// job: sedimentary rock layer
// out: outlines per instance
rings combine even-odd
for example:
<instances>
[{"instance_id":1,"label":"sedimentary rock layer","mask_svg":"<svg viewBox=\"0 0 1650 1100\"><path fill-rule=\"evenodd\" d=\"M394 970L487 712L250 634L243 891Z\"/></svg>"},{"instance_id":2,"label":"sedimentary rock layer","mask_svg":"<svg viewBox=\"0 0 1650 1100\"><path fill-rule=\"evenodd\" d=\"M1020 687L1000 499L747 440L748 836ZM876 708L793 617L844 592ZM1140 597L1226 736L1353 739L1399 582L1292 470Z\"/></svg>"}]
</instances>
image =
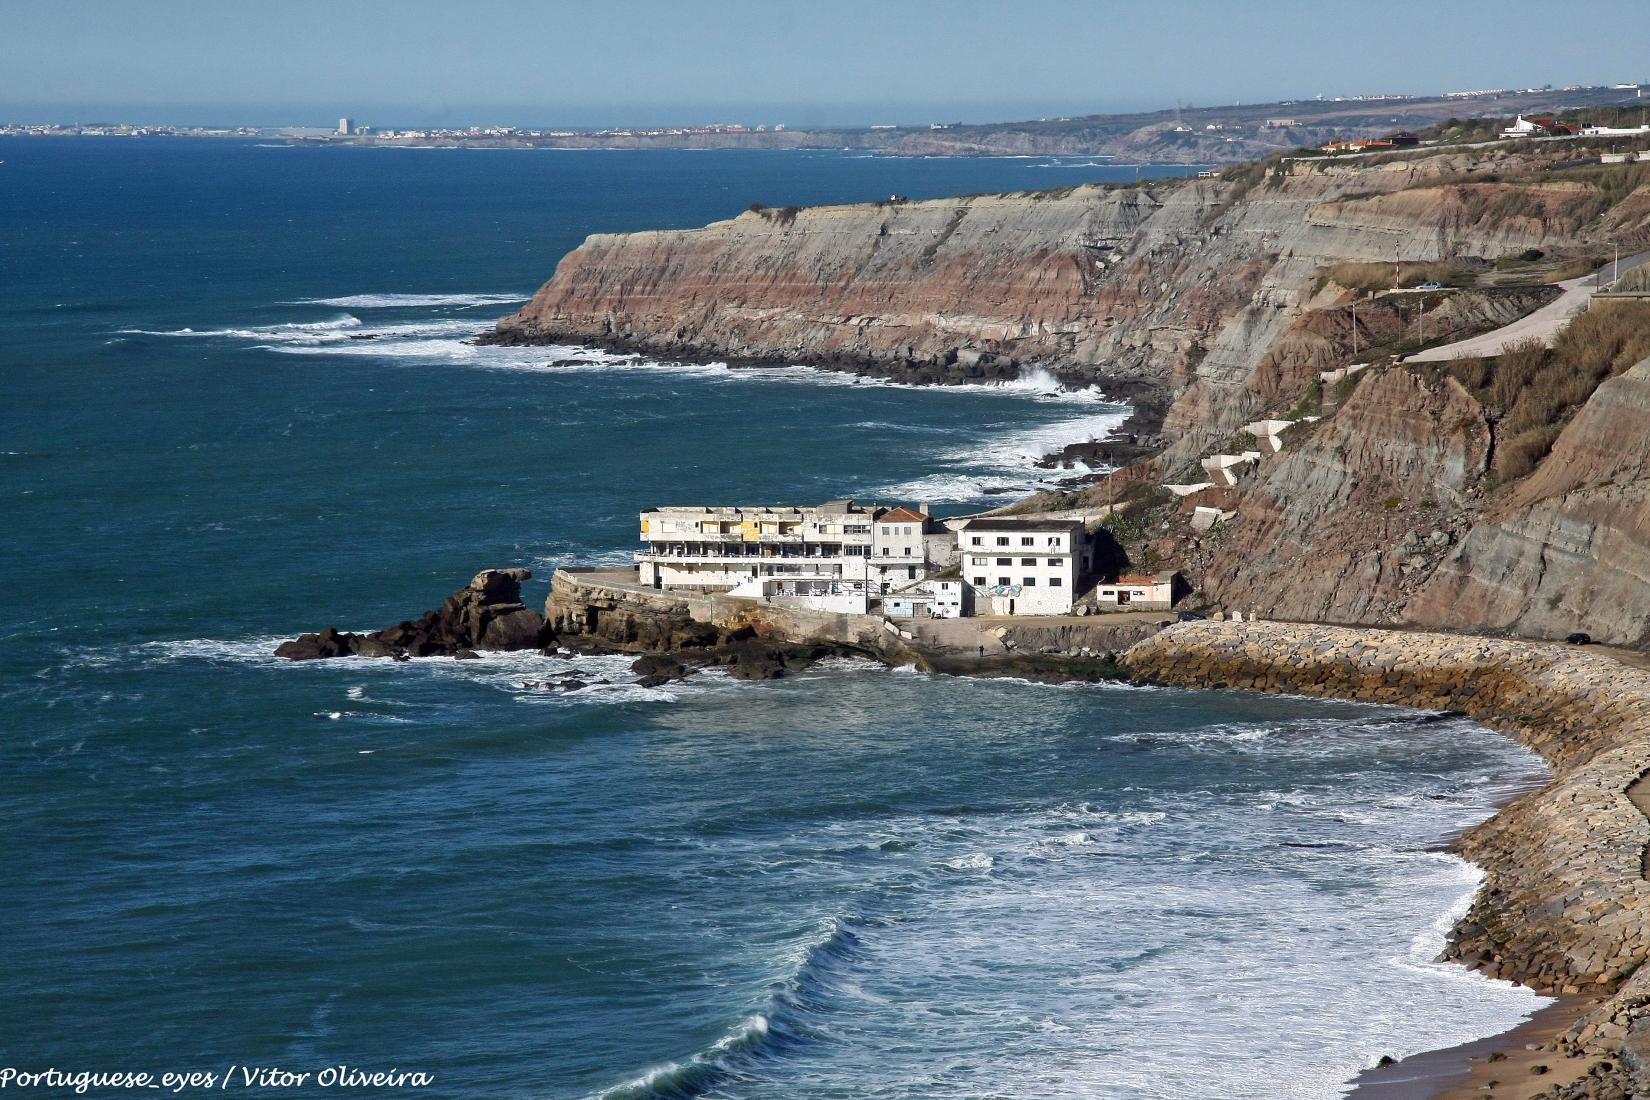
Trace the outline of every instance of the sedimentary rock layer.
<instances>
[{"instance_id":1,"label":"sedimentary rock layer","mask_svg":"<svg viewBox=\"0 0 1650 1100\"><path fill-rule=\"evenodd\" d=\"M1503 629L1526 635L1555 635L1579 628L1613 641L1642 645L1650 629L1650 453L1645 446L1645 429L1650 417L1650 360L1601 385L1559 437L1550 456L1478 522L1407 609L1407 617L1419 623L1460 628Z\"/></svg>"},{"instance_id":2,"label":"sedimentary rock layer","mask_svg":"<svg viewBox=\"0 0 1650 1100\"><path fill-rule=\"evenodd\" d=\"M489 339L509 343L595 343L661 354L820 364L888 373L914 381L968 381L1042 367L1074 383L1150 385L1176 397L1168 427L1192 447L1219 438L1263 409L1297 355L1282 344L1311 314L1338 306L1340 289L1324 281L1327 268L1345 262L1499 257L1528 248L1573 248L1604 229L1570 233L1558 218L1482 212L1484 191L1506 185L1474 181L1510 167L1503 153L1443 154L1387 164L1298 164L1264 178L1184 179L1134 187L1087 185L1052 191L805 208L760 209L696 230L594 235L562 260L552 279Z\"/></svg>"},{"instance_id":3,"label":"sedimentary rock layer","mask_svg":"<svg viewBox=\"0 0 1650 1100\"><path fill-rule=\"evenodd\" d=\"M1650 952L1650 885L1644 874L1650 822L1627 795L1650 767L1650 673L1595 653L1561 646L1469 637L1272 623L1188 623L1171 627L1128 651L1123 662L1139 677L1165 684L1294 693L1458 711L1515 737L1547 759L1555 775L1550 785L1517 800L1461 839L1460 852L1484 869L1486 878L1468 914L1455 928L1444 954L1493 975L1551 992L1603 992L1613 997L1571 1029L1567 1042L1577 1051L1619 1059L1599 1076L1599 1093L1650 1088L1650 970L1640 969Z\"/></svg>"}]
</instances>

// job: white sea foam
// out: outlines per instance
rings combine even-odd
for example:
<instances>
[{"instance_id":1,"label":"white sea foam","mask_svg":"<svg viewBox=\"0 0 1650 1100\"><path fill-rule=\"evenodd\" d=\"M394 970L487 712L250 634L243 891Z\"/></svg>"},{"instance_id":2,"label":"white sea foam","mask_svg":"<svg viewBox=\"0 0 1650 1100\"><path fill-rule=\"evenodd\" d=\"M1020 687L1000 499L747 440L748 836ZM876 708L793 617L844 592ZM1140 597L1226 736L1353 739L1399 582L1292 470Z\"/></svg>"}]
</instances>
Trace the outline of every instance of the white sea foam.
<instances>
[{"instance_id":1,"label":"white sea foam","mask_svg":"<svg viewBox=\"0 0 1650 1100\"><path fill-rule=\"evenodd\" d=\"M927 389L909 384L798 365L730 369L725 363L687 363L571 345L501 347L476 345L480 321L446 317L417 321L366 324L351 314L328 321L291 323L254 328L184 329L167 331L123 330L130 334L242 340L277 353L297 355L335 355L463 366L478 369L542 372L560 374L631 372L690 377L718 384L775 383L810 386ZM996 497L1053 486L1062 478L1093 471L1081 461L1066 469L1043 470L1034 463L1070 443L1104 439L1127 418L1128 410L1111 404L1099 389L1067 389L1047 371L1029 370L1014 380L944 387L947 394L1011 395L1031 397L1094 411L1013 431L941 453L959 472L934 473L896 483L865 486L864 493L915 499L985 503ZM363 309L413 304L387 295L364 295L311 301ZM485 300L488 295L452 296L444 299Z\"/></svg>"},{"instance_id":2,"label":"white sea foam","mask_svg":"<svg viewBox=\"0 0 1650 1100\"><path fill-rule=\"evenodd\" d=\"M189 661L262 666L308 676L344 676L355 682L343 689L350 703L392 708L410 705L397 698L396 684L421 680L469 681L507 693L520 701L538 705L641 703L668 703L730 681L710 670L696 674L691 680L657 688L642 688L629 668L632 656L572 654L548 658L537 651L483 652L477 658L463 661L448 657L415 658L401 662L385 658L346 657L315 661L291 662L273 655L276 647L291 636L234 639L186 639L145 643L127 647L87 648L73 652L70 659L82 667L108 666L126 662L169 664ZM343 709L317 712L318 718L400 723L405 718L374 711ZM560 685L576 679L585 686L565 691ZM364 675L371 676L372 694L359 680Z\"/></svg>"},{"instance_id":3,"label":"white sea foam","mask_svg":"<svg viewBox=\"0 0 1650 1100\"><path fill-rule=\"evenodd\" d=\"M361 327L361 319L347 313L341 317L325 321L309 322L294 322L256 328L197 329L190 327L168 330L120 329L119 334L197 338L231 338L245 340L318 340L340 332ZM334 335L334 339L345 338Z\"/></svg>"},{"instance_id":4,"label":"white sea foam","mask_svg":"<svg viewBox=\"0 0 1650 1100\"><path fill-rule=\"evenodd\" d=\"M526 301L529 296L521 294L452 293L444 294L393 293L347 295L339 297L299 299L294 304L320 305L354 309L373 309L439 307L469 307L512 304Z\"/></svg>"}]
</instances>

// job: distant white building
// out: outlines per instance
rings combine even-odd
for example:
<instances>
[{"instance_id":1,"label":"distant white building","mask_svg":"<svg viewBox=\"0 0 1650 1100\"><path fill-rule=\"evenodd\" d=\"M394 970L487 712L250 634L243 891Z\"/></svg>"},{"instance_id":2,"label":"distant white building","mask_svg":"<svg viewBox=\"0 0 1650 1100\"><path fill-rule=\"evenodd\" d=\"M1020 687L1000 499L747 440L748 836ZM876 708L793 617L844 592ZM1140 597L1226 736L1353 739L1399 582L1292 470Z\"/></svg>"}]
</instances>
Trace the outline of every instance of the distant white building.
<instances>
[{"instance_id":1,"label":"distant white building","mask_svg":"<svg viewBox=\"0 0 1650 1100\"><path fill-rule=\"evenodd\" d=\"M1650 123L1634 127L1621 127L1591 126L1583 128L1580 132L1583 136L1606 137L1642 136L1650 133Z\"/></svg>"},{"instance_id":2,"label":"distant white building","mask_svg":"<svg viewBox=\"0 0 1650 1100\"><path fill-rule=\"evenodd\" d=\"M1080 581L1090 571L1089 550L1084 523L1080 520L1043 519L1011 517L984 517L969 520L957 530L963 577L972 587L976 613L1003 615L1057 615L1071 612Z\"/></svg>"},{"instance_id":3,"label":"distant white building","mask_svg":"<svg viewBox=\"0 0 1650 1100\"><path fill-rule=\"evenodd\" d=\"M348 136L354 134L356 129L354 119L347 117L343 117L339 119L337 133L342 136Z\"/></svg>"}]
</instances>

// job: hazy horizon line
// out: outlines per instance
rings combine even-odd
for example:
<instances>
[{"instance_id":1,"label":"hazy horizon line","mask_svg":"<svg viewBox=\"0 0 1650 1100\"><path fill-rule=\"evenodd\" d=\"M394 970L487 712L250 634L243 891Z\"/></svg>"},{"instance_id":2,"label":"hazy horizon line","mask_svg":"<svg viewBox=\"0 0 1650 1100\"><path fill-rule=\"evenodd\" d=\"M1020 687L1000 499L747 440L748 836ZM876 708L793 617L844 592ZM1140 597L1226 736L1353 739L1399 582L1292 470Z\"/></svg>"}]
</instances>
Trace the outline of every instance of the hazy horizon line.
<instances>
[{"instance_id":1,"label":"hazy horizon line","mask_svg":"<svg viewBox=\"0 0 1650 1100\"><path fill-rule=\"evenodd\" d=\"M0 124L46 125L99 123L196 127L319 128L332 126L343 116L376 128L507 126L588 130L728 124L783 126L792 130L865 128L873 125L988 124L1126 114L1166 114L1178 108L1192 111L1276 104L1370 100L1383 96L1408 96L1421 99L1443 98L1449 92L1397 88L1232 101L1170 103L1121 97L1103 102L1048 101L927 103L859 101L822 106L803 102L758 105L708 102L695 106L652 104L582 108L557 118L549 111L524 104L469 105L460 107L377 104L291 104L16 100L0 102ZM1502 90L1555 90L1576 85L1530 84ZM1624 81L1604 81L1579 87L1610 88Z\"/></svg>"}]
</instances>

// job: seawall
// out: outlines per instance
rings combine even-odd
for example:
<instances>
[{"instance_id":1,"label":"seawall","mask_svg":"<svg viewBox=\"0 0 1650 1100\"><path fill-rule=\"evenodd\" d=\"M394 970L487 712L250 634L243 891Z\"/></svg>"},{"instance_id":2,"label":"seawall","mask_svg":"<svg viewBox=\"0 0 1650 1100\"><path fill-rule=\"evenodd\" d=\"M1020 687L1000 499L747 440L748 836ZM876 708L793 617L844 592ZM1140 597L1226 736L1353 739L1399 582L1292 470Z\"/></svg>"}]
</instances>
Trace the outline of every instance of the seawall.
<instances>
[{"instance_id":1,"label":"seawall","mask_svg":"<svg viewBox=\"0 0 1650 1100\"><path fill-rule=\"evenodd\" d=\"M1554 773L1549 785L1516 800L1461 838L1458 851L1486 872L1470 911L1453 930L1443 956L1548 993L1599 993L1610 998L1577 1022L1564 1037L1566 1050L1600 1059L1591 1075L1554 1096L1645 1095L1650 1088L1650 970L1640 969L1650 952L1650 884L1644 876L1650 821L1630 796L1650 768L1650 673L1605 655L1558 645L1473 637L1293 624L1196 622L1173 626L1134 646L1122 660L1137 678L1165 685L1290 693L1460 712L1513 737L1545 758Z\"/></svg>"},{"instance_id":2,"label":"seawall","mask_svg":"<svg viewBox=\"0 0 1650 1100\"><path fill-rule=\"evenodd\" d=\"M780 645L816 647L878 660L891 666L911 665L923 671L978 675L1008 675L1047 680L1102 679L1120 674L1110 658L1161 628L1169 617L1120 615L1070 618L908 620L890 621L879 616L801 609L728 594L655 590L639 584L632 570L587 570L557 569L544 612L548 628L560 639L583 637L601 648L622 652L670 654L699 644L693 624L729 631L748 629L763 641Z\"/></svg>"}]
</instances>

